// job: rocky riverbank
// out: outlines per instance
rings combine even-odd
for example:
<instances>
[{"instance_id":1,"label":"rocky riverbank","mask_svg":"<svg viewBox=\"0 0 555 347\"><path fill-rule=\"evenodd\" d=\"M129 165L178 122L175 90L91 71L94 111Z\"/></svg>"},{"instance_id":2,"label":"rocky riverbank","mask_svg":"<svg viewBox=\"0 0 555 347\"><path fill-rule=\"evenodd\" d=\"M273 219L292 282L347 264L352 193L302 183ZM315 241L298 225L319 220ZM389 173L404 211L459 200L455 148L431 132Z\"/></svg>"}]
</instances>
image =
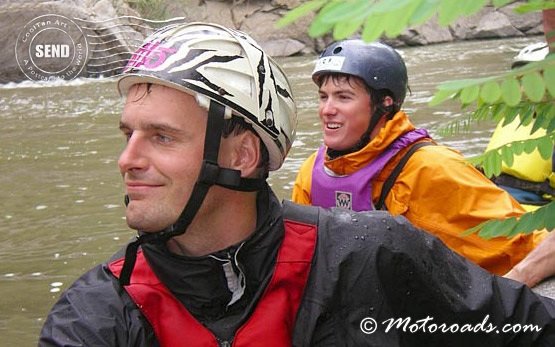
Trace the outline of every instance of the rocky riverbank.
<instances>
[{"instance_id":1,"label":"rocky riverbank","mask_svg":"<svg viewBox=\"0 0 555 347\"><path fill-rule=\"evenodd\" d=\"M162 24L136 19L142 16L124 0L89 0L23 1L0 0L0 42L5 49L0 53L0 83L36 79L109 76L119 73L129 54L153 28ZM301 54L316 54L331 40L330 36L317 39L309 37L306 32L312 17L306 17L287 27L277 30L273 24L289 10L301 4L302 0L161 0L148 2L156 5L166 18L182 17L187 21L207 21L221 24L250 33L272 56L287 56ZM518 1L496 10L488 6L473 16L462 18L448 27L440 27L436 22L430 22L418 27L408 29L395 40L385 40L395 46L424 45L461 40L530 36L543 34L540 13L517 15L512 10L518 5ZM39 40L48 43L37 48ZM54 20L68 18L60 21L57 28ZM63 38L72 44L60 43ZM74 54L70 57L62 55L68 52Z\"/></svg>"}]
</instances>

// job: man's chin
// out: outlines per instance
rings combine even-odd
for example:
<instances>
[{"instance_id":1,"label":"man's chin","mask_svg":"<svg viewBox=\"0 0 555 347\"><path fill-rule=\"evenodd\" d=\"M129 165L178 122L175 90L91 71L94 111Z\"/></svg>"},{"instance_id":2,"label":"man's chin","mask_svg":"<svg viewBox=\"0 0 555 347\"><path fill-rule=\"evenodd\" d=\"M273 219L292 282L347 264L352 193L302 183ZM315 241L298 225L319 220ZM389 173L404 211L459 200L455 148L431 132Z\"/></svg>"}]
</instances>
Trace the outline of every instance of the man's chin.
<instances>
[{"instance_id":1,"label":"man's chin","mask_svg":"<svg viewBox=\"0 0 555 347\"><path fill-rule=\"evenodd\" d=\"M169 226L156 223L148 222L144 221L142 218L138 220L137 218L129 217L131 216L126 216L126 221L129 228L143 232L150 233L154 233L163 230Z\"/></svg>"}]
</instances>

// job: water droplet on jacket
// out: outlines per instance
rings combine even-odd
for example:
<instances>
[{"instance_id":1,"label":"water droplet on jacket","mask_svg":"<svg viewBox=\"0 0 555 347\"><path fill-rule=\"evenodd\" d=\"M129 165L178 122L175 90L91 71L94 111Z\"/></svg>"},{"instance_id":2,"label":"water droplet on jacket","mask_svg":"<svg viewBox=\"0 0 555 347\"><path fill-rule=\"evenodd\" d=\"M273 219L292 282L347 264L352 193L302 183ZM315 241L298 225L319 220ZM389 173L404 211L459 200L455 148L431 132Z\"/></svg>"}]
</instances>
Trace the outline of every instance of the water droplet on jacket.
<instances>
[{"instance_id":1,"label":"water droplet on jacket","mask_svg":"<svg viewBox=\"0 0 555 347\"><path fill-rule=\"evenodd\" d=\"M365 236L361 236L361 240L365 240Z\"/></svg>"}]
</instances>

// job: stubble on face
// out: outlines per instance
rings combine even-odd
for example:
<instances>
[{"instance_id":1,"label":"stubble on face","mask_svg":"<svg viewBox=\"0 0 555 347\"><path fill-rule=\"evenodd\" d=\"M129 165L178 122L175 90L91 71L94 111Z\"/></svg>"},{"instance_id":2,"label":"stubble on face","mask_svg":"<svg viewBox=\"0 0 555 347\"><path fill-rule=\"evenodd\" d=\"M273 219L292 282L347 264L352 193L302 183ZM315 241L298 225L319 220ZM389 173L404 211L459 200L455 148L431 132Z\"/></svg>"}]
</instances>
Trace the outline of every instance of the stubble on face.
<instances>
[{"instance_id":1,"label":"stubble on face","mask_svg":"<svg viewBox=\"0 0 555 347\"><path fill-rule=\"evenodd\" d=\"M206 111L200 108L193 97L177 90L161 86L153 85L147 93L145 84L131 87L124 109L121 122L122 131L128 139L127 146L120 156L119 165L130 201L126 210L126 220L130 228L147 232L153 232L162 230L175 222L186 204L198 175L202 158L205 126L206 126Z\"/></svg>"}]
</instances>

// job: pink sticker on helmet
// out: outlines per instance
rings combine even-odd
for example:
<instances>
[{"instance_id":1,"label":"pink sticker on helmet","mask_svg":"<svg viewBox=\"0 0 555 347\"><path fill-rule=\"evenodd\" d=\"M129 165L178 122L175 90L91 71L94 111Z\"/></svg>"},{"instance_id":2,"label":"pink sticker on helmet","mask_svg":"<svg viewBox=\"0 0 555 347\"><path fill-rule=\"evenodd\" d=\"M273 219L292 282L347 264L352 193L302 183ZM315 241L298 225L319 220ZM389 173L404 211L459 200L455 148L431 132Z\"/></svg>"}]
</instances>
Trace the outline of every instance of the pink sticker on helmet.
<instances>
[{"instance_id":1,"label":"pink sticker on helmet","mask_svg":"<svg viewBox=\"0 0 555 347\"><path fill-rule=\"evenodd\" d=\"M143 66L148 69L152 69L159 66L165 62L167 58L177 51L177 49L170 47L165 47L161 46L159 42L148 42L137 50L129 60L126 66L125 70L127 71L130 69L135 68L139 69L142 65Z\"/></svg>"}]
</instances>

